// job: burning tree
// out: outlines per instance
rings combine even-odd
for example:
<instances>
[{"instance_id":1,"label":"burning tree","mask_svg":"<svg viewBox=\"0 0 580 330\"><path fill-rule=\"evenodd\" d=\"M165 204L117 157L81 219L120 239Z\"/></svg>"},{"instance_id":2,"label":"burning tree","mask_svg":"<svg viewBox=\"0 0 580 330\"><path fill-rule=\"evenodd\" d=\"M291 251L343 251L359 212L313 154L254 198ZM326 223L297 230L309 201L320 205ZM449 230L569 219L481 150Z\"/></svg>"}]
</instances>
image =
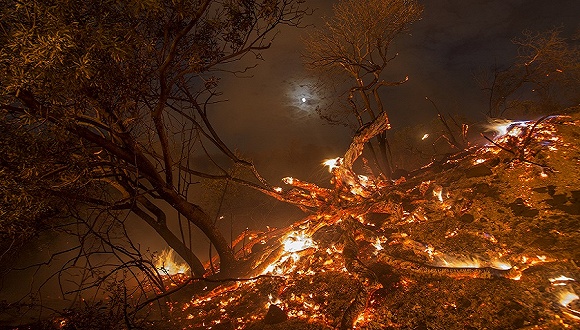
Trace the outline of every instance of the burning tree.
<instances>
[{"instance_id":1,"label":"burning tree","mask_svg":"<svg viewBox=\"0 0 580 330\"><path fill-rule=\"evenodd\" d=\"M380 116L387 113L383 103L381 91L386 87L399 85L405 82L409 77L393 82L385 80L384 74L390 62L397 57L398 53L392 54L390 47L393 39L408 29L411 24L420 19L423 7L413 0L391 0L387 1L371 0L344 0L334 5L334 16L326 21L324 26L310 35L306 42L307 47L306 62L311 69L331 75L333 79L342 80L338 77L346 76L354 84L348 89L347 96L350 115L354 116L357 129L362 129ZM375 169L388 178L391 178L392 164L386 131L375 136L376 146L369 142L369 148L373 156ZM332 120L332 116L324 115L323 117Z\"/></svg>"}]
</instances>

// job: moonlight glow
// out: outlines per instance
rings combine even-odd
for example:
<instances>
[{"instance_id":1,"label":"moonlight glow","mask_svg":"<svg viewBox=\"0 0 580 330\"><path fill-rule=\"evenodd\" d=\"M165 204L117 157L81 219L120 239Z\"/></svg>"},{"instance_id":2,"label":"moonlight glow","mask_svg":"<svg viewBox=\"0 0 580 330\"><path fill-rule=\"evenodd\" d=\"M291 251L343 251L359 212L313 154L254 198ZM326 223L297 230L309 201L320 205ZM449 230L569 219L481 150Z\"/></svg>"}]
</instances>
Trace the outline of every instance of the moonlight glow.
<instances>
[{"instance_id":1,"label":"moonlight glow","mask_svg":"<svg viewBox=\"0 0 580 330\"><path fill-rule=\"evenodd\" d=\"M294 110L298 110L302 113L306 112L308 113L312 110L316 108L320 101L320 98L315 91L314 84L307 80L303 79L295 79L297 80L290 81L287 87L285 95L287 101L287 105L294 108Z\"/></svg>"}]
</instances>

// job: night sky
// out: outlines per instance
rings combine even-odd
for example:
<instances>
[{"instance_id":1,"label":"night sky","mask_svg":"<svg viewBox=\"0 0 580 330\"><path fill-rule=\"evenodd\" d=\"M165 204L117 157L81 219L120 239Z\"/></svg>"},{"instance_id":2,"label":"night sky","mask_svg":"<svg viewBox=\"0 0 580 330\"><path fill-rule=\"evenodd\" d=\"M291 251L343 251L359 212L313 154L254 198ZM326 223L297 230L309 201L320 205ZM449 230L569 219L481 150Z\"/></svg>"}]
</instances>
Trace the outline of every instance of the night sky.
<instances>
[{"instance_id":1,"label":"night sky","mask_svg":"<svg viewBox=\"0 0 580 330\"><path fill-rule=\"evenodd\" d=\"M486 109L486 98L473 79L474 71L490 68L495 64L508 65L516 55L516 49L511 40L522 35L522 30L542 31L563 25L565 32L577 29L580 15L580 0L439 0L422 2L425 6L422 20L414 24L408 34L396 38L392 50L400 55L392 64L391 70L386 70L388 79L399 80L408 75L410 80L402 86L389 89L384 98L394 129L433 118L434 112L431 104L424 100L428 95L443 111L462 115L478 121L483 120ZM339 156L347 148L352 132L342 127L327 125L313 110L319 103L318 96L305 85L314 81L305 70L302 61L303 44L301 39L310 29L283 28L270 49L263 53L264 60L252 72L253 78L223 80L224 95L230 102L223 104L215 114L216 125L227 141L246 155L250 155L258 165L264 166L269 179L278 180L283 176L314 171L323 158ZM321 17L332 15L331 6L337 1L323 0L311 0L306 3L317 11L305 21L314 25L322 25ZM299 164L309 167L306 171L282 165L290 161L284 153L303 156ZM307 99L306 104L301 101L302 97ZM305 151L304 148L319 150Z\"/></svg>"},{"instance_id":2,"label":"night sky","mask_svg":"<svg viewBox=\"0 0 580 330\"><path fill-rule=\"evenodd\" d=\"M524 29L540 32L559 26L569 35L579 27L580 0L438 0L422 2L425 7L422 20L412 25L409 32L396 38L391 50L400 54L386 73L386 79L399 80L408 75L410 80L404 85L387 89L384 99L394 130L435 119L435 113L431 104L424 99L427 95L443 112L465 117L474 122L484 122L487 102L485 93L481 91L474 79L474 73L479 70L492 68L495 64L506 66L513 62L517 49L510 40L521 36ZM261 173L274 185L280 185L283 177L290 176L321 184L327 183L331 176L321 164L322 159L341 156L348 147L353 132L348 128L330 125L320 119L314 109L322 103L318 94L307 86L316 80L305 70L301 56L304 50L302 39L312 28L299 29L283 27L270 49L263 53L264 60L251 73L252 77L247 79L223 79L223 97L229 101L216 108L212 118L218 131L229 145L252 159ZM280 204L267 198L262 204L236 207L243 226L283 225L296 220L281 219L274 209ZM337 1L323 0L309 0L306 5L317 10L308 18L304 23L321 26L323 17L332 15L332 5Z\"/></svg>"}]
</instances>

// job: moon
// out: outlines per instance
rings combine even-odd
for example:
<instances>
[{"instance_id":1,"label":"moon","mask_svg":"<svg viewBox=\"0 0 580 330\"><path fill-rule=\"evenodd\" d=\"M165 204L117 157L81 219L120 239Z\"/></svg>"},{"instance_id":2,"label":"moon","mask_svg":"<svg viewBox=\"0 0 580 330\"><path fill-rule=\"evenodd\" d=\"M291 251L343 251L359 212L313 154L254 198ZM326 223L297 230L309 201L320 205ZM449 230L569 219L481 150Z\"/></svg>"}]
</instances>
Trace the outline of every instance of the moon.
<instances>
[{"instance_id":1,"label":"moon","mask_svg":"<svg viewBox=\"0 0 580 330\"><path fill-rule=\"evenodd\" d=\"M289 115L294 119L300 119L304 120L308 118L318 118L316 110L320 103L321 99L314 83L303 77L295 77L286 81L284 100L285 105Z\"/></svg>"}]
</instances>

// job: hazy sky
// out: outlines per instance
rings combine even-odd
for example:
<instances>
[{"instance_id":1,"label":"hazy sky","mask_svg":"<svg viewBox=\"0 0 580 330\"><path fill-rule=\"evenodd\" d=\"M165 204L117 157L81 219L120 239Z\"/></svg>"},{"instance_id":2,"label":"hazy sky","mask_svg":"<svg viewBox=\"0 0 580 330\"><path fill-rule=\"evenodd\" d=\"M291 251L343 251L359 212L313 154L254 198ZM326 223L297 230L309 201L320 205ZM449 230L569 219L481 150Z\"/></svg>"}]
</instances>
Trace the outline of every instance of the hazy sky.
<instances>
[{"instance_id":1,"label":"hazy sky","mask_svg":"<svg viewBox=\"0 0 580 330\"><path fill-rule=\"evenodd\" d=\"M522 30L542 31L563 25L566 31L575 31L579 26L580 0L433 0L421 1L425 6L422 20L414 24L408 34L396 39L392 49L400 54L388 75L394 80L409 76L410 81L403 86L392 88L386 93L384 102L388 109L394 129L433 119L435 115L431 104L424 100L428 96L445 112L457 113L482 121L486 110L486 97L473 80L473 72L482 68L489 68L495 64L510 64L517 53L511 40L522 35ZM352 132L342 127L327 125L314 111L318 96L306 86L311 80L304 69L300 55L303 50L302 37L311 30L283 28L270 49L263 53L264 60L252 73L254 78L226 80L222 87L229 102L222 105L213 115L217 128L229 144L254 160L259 170L274 184L280 184L281 177L290 176L316 182L327 182L330 176L320 164L323 159L340 156L348 147ZM307 18L307 23L318 25L322 23L321 17L332 15L331 6L337 1L325 0L306 0L309 6L317 9L314 15ZM307 99L306 104L301 101L302 97Z\"/></svg>"},{"instance_id":2,"label":"hazy sky","mask_svg":"<svg viewBox=\"0 0 580 330\"><path fill-rule=\"evenodd\" d=\"M423 99L428 96L435 101L442 110L467 115L480 120L485 109L485 97L473 81L472 72L478 69L491 67L494 63L509 64L515 55L515 48L510 41L525 29L540 31L564 25L566 30L576 30L580 16L580 0L431 0L422 2L425 6L423 19L412 26L410 33L396 40L393 49L401 55L393 63L392 79L398 79L408 75L411 79L406 85L389 90L384 101L389 111L394 129L434 118L433 108ZM303 49L301 39L310 29L282 28L271 49L263 53L264 60L252 73L254 78L224 80L222 87L227 103L222 103L211 116L215 126L228 144L254 160L258 169L273 184L279 184L282 177L291 176L314 182L327 182L331 176L321 164L323 159L342 155L350 142L352 132L342 127L327 125L314 111L319 96L307 88L310 79L303 67L300 55ZM225 215L224 232L229 232L229 221L233 222L235 234L247 226L264 229L266 225L281 226L298 220L300 216L295 209L284 208L272 199L263 196L258 202L235 205ZM306 0L309 7L319 9L305 21L311 24L321 24L321 17L331 15L332 0ZM145 242L160 250L164 245L151 230L142 226L135 226L144 231L138 235L148 238ZM201 256L207 249L207 245L200 240L200 250ZM301 100L302 96L308 100L304 104Z\"/></svg>"},{"instance_id":3,"label":"hazy sky","mask_svg":"<svg viewBox=\"0 0 580 330\"><path fill-rule=\"evenodd\" d=\"M432 106L424 100L426 95L434 100L442 110L467 115L476 119L483 119L482 114L485 110L485 96L473 81L472 72L478 69L491 67L494 63L509 64L515 55L515 48L510 41L525 29L540 31L563 25L568 31L577 29L580 15L580 0L431 0L422 2L425 6L423 19L412 26L409 34L396 39L393 49L401 55L394 61L389 77L396 80L409 76L409 82L386 93L384 102L388 109L394 129L435 118ZM303 50L302 38L310 29L283 28L271 48L263 53L264 60L251 72L254 77L247 79L225 79L221 87L228 102L220 104L211 115L216 128L228 145L253 159L259 171L274 185L281 185L282 177L289 176L319 183L327 183L331 176L321 164L322 159L341 156L348 147L352 132L343 127L328 125L313 111L320 97L306 87L312 80L304 69L300 55ZM232 223L234 236L247 227L264 229L266 225L278 227L287 225L300 219L301 215L297 208L286 206L268 197L245 192L245 198L237 198L223 210L225 218L219 225L227 237ZM307 0L307 5L318 10L305 23L320 25L322 16L330 16L333 0ZM151 229L136 225L134 234L147 246L159 251L166 246ZM204 239L196 240L195 252L205 259L208 246Z\"/></svg>"}]
</instances>

